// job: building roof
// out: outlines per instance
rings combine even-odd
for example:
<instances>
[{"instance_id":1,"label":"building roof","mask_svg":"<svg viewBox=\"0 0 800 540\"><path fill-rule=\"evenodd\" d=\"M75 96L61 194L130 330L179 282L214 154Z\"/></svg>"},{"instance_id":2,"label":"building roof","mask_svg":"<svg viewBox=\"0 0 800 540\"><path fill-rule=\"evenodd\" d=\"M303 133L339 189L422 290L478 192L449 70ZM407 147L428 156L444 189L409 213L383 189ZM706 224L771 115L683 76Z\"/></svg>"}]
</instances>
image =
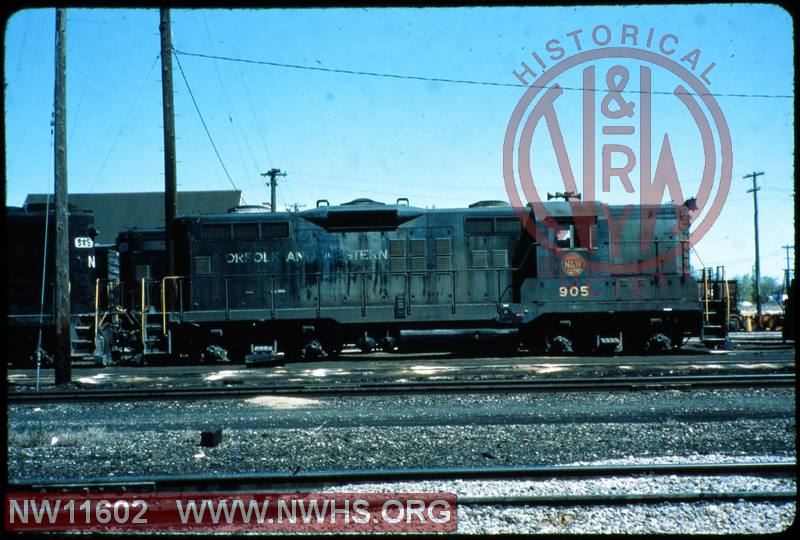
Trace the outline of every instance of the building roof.
<instances>
[{"instance_id":1,"label":"building roof","mask_svg":"<svg viewBox=\"0 0 800 540\"><path fill-rule=\"evenodd\" d=\"M164 227L164 192L137 192L135 193L115 193L69 194L69 204L82 209L94 211L95 225L99 232L95 242L102 243L114 243L119 232L135 227L144 228ZM217 190L215 191L178 191L177 196L177 215L224 213L229 209L241 204L241 190ZM24 203L26 207L33 204L45 204L46 194L29 194ZM50 204L54 197L50 194Z\"/></svg>"}]
</instances>

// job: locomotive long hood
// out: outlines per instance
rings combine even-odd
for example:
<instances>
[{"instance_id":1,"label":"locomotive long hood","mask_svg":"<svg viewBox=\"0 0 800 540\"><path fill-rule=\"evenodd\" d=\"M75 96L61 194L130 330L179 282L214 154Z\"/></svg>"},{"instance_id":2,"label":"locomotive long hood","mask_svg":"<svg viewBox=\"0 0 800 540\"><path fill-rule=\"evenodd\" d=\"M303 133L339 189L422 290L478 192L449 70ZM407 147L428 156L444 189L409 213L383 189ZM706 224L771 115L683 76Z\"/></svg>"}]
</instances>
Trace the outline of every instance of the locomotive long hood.
<instances>
[{"instance_id":1,"label":"locomotive long hood","mask_svg":"<svg viewBox=\"0 0 800 540\"><path fill-rule=\"evenodd\" d=\"M393 206L371 205L365 208L350 208L345 206L333 207L324 207L306 211L301 213L302 218L323 228L327 231L375 231L396 230L400 225L424 215L423 209L406 206Z\"/></svg>"}]
</instances>

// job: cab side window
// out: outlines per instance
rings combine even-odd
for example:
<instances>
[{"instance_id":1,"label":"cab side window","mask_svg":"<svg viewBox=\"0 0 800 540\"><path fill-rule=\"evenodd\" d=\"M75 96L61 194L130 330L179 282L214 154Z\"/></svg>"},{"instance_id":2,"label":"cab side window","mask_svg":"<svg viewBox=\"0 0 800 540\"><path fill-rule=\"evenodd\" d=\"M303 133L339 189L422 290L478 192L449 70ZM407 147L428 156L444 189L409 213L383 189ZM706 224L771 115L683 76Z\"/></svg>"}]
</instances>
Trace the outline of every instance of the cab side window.
<instances>
[{"instance_id":1,"label":"cab side window","mask_svg":"<svg viewBox=\"0 0 800 540\"><path fill-rule=\"evenodd\" d=\"M556 247L559 249L568 249L573 248L574 230L574 226L570 224L565 224L559 223L557 228L555 231L555 235Z\"/></svg>"},{"instance_id":2,"label":"cab side window","mask_svg":"<svg viewBox=\"0 0 800 540\"><path fill-rule=\"evenodd\" d=\"M560 250L573 249L581 249L592 250L596 249L596 237L597 225L586 223L575 224L573 223L559 222L554 231L556 248Z\"/></svg>"}]
</instances>

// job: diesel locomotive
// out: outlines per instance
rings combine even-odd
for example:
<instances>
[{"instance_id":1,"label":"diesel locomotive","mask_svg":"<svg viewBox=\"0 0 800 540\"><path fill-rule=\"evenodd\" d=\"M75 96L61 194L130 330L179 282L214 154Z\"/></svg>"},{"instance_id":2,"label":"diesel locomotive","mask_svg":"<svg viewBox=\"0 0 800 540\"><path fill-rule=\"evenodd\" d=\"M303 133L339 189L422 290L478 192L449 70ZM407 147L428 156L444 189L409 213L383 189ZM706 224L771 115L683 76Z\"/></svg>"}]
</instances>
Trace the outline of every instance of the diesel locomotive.
<instances>
[{"instance_id":1,"label":"diesel locomotive","mask_svg":"<svg viewBox=\"0 0 800 540\"><path fill-rule=\"evenodd\" d=\"M318 200L316 208L299 212L232 211L225 214L181 216L174 223L175 275L166 275L163 229L134 229L120 233L115 247L119 254L118 276L94 276L93 314L94 354L100 364L109 364L128 357L145 362L166 356L185 359L273 362L281 352L285 359L320 358L337 354L352 343L363 350L530 351L536 353L667 351L681 346L686 338L704 333L704 316L696 282L689 273L688 227L680 227L683 206L610 207L597 202L560 201L543 203L546 219L531 208L513 208L502 201L482 201L466 208L428 209L411 206L406 198L389 205L363 198L336 206Z\"/></svg>"},{"instance_id":2,"label":"diesel locomotive","mask_svg":"<svg viewBox=\"0 0 800 540\"><path fill-rule=\"evenodd\" d=\"M319 200L316 208L301 212L231 212L226 214L179 217L175 223L176 275L143 277L129 288L140 291L141 351L146 354L184 354L192 358L260 359L284 352L287 357L322 357L339 353L346 344L356 344L363 350L446 350L487 348L513 350L520 346L534 352L661 351L681 346L685 338L702 332L702 313L695 281L689 273L687 231L676 226L676 209L673 205L619 208L587 203L561 202L546 203L548 223L537 223L534 211L527 209L528 225L508 203L487 200L461 209L426 209L410 206L404 198L391 205L361 198L335 207ZM643 251L641 217L647 212L652 228ZM627 220L618 224L613 217L625 211ZM129 267L143 267L135 260Z\"/></svg>"}]
</instances>

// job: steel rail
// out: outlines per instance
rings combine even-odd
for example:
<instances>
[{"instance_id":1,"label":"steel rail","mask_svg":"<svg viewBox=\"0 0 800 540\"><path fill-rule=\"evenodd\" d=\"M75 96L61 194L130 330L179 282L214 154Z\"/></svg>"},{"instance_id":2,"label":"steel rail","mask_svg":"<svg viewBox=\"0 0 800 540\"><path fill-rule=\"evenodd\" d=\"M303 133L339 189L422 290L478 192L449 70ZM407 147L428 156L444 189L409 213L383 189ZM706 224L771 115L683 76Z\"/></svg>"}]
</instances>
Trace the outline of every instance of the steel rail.
<instances>
[{"instance_id":1,"label":"steel rail","mask_svg":"<svg viewBox=\"0 0 800 540\"><path fill-rule=\"evenodd\" d=\"M759 476L796 476L796 462L779 462L643 464L593 465L565 465L446 468L359 469L346 470L251 473L165 475L74 479L23 479L9 482L7 490L25 492L128 491L143 491L162 492L261 489L267 487L340 485L349 483L466 480L516 480L566 478L588 478L667 475L698 476L750 475Z\"/></svg>"},{"instance_id":2,"label":"steel rail","mask_svg":"<svg viewBox=\"0 0 800 540\"><path fill-rule=\"evenodd\" d=\"M458 497L457 501L460 506L549 506L628 505L639 504L692 503L713 501L717 502L726 501L734 502L743 501L767 501L772 502L788 500L796 500L797 495L796 491L759 491L709 492L695 493L691 492L679 493L657 493L635 494L622 493L583 495L543 496L492 496Z\"/></svg>"},{"instance_id":3,"label":"steel rail","mask_svg":"<svg viewBox=\"0 0 800 540\"><path fill-rule=\"evenodd\" d=\"M466 364L453 364L452 367L469 370L473 369L498 367L507 369L520 365L569 367L574 368L593 368L629 366L634 367L646 367L661 366L672 369L683 369L693 366L721 365L726 366L746 366L754 364L782 364L794 366L796 361L792 356L769 357L739 355L719 354L709 354L697 359L685 356L675 356L658 360L630 361L623 357L607 361L586 360L580 358L508 357L508 363L488 364L481 366ZM341 355L335 363L350 362L382 362L390 365L370 367L370 371L402 368L401 362L416 360L413 356L391 358ZM94 361L84 361L80 364L73 360L73 367L83 368L100 373L107 373L113 376L121 374L115 370L124 369L136 374L145 374L156 366L149 367L117 365L111 370L98 368ZM180 369L188 367L206 368L205 370L233 369L250 372L255 371L241 364L214 364L191 366L179 363L157 365L160 370ZM10 365L7 371L25 376L24 372L35 370L26 368L15 368ZM441 359L450 362L455 360L474 359L470 357L454 357L446 356ZM287 362L283 367L304 368L303 363ZM502 357L488 357L489 361L494 362L506 360ZM743 350L739 353L750 353L759 351ZM422 361L432 361L434 358L426 357ZM188 371L189 375L200 372ZM178 370L175 375L184 374Z\"/></svg>"},{"instance_id":4,"label":"steel rail","mask_svg":"<svg viewBox=\"0 0 800 540\"><path fill-rule=\"evenodd\" d=\"M290 385L258 385L238 387L214 387L204 386L145 389L98 389L30 391L8 392L7 397L9 403L23 403L146 400L205 399L243 398L264 395L306 395L323 396L408 394L438 392L452 393L618 391L675 388L700 388L790 386L795 386L795 373L773 374L664 376L634 377L566 378L553 378L529 380L436 381L384 382L366 382L354 383L340 382Z\"/></svg>"}]
</instances>

